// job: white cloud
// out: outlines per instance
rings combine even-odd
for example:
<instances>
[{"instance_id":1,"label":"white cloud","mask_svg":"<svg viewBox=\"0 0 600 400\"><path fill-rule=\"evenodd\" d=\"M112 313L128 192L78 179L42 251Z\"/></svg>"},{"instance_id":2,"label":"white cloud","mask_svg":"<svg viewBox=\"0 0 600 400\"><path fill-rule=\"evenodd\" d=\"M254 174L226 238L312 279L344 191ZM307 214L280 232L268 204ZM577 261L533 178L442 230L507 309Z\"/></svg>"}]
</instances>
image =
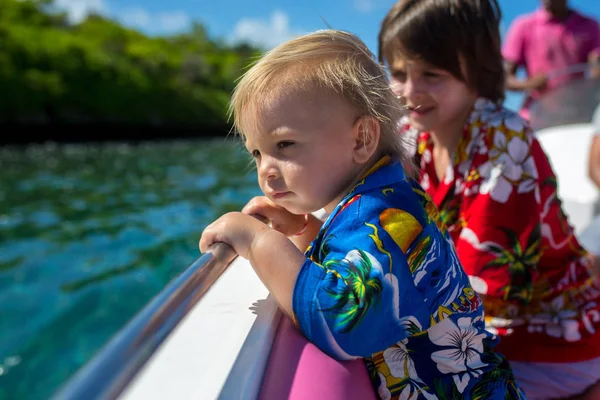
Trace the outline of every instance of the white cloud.
<instances>
[{"instance_id":1,"label":"white cloud","mask_svg":"<svg viewBox=\"0 0 600 400\"><path fill-rule=\"evenodd\" d=\"M364 13L370 12L374 8L375 4L374 0L354 0L354 5L357 10Z\"/></svg>"},{"instance_id":2,"label":"white cloud","mask_svg":"<svg viewBox=\"0 0 600 400\"><path fill-rule=\"evenodd\" d=\"M279 11L274 11L269 20L246 18L239 20L235 26L229 41L236 42L246 42L266 48L272 48L279 44L302 34L302 32L292 30L289 24L289 19L286 13Z\"/></svg>"},{"instance_id":3,"label":"white cloud","mask_svg":"<svg viewBox=\"0 0 600 400\"><path fill-rule=\"evenodd\" d=\"M131 27L154 33L165 34L186 30L192 22L190 16L185 13L180 11L156 13L151 13L142 7L134 7L123 9L119 9L109 8L103 0L55 0L55 7L66 12L71 23L78 23L84 20L89 14L94 13L101 14L111 18L115 18L124 24Z\"/></svg>"},{"instance_id":4,"label":"white cloud","mask_svg":"<svg viewBox=\"0 0 600 400\"><path fill-rule=\"evenodd\" d=\"M156 16L156 20L161 30L165 32L170 32L181 31L187 29L190 25L192 21L189 15L183 12L168 12L166 13L162 13Z\"/></svg>"},{"instance_id":5,"label":"white cloud","mask_svg":"<svg viewBox=\"0 0 600 400\"><path fill-rule=\"evenodd\" d=\"M103 0L57 0L54 2L54 6L66 12L71 23L78 23L85 19L90 13L104 14L109 10Z\"/></svg>"},{"instance_id":6,"label":"white cloud","mask_svg":"<svg viewBox=\"0 0 600 400\"><path fill-rule=\"evenodd\" d=\"M126 25L133 27L141 28L145 28L149 26L151 22L151 17L149 13L144 9L139 7L135 7L126 9L119 13L118 19Z\"/></svg>"},{"instance_id":7,"label":"white cloud","mask_svg":"<svg viewBox=\"0 0 600 400\"><path fill-rule=\"evenodd\" d=\"M126 25L140 29L160 33L170 33L187 30L192 22L190 16L183 12L168 12L152 14L140 7L127 8L115 16Z\"/></svg>"}]
</instances>

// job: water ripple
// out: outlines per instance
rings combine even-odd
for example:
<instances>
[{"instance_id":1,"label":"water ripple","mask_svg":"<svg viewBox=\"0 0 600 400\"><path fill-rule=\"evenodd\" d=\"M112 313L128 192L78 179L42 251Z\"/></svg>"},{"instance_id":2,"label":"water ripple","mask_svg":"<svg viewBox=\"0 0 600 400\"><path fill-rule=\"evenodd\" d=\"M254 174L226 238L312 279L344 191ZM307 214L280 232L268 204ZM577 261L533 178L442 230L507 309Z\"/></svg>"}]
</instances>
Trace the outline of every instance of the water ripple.
<instances>
[{"instance_id":1,"label":"water ripple","mask_svg":"<svg viewBox=\"0 0 600 400\"><path fill-rule=\"evenodd\" d=\"M197 242L204 227L220 214L241 208L247 199L259 193L248 159L238 142L221 140L210 141L181 141L160 143L76 145L41 145L24 148L0 148L0 292L0 399L41 399L49 397L56 388L85 362L137 311L198 255Z\"/></svg>"}]
</instances>

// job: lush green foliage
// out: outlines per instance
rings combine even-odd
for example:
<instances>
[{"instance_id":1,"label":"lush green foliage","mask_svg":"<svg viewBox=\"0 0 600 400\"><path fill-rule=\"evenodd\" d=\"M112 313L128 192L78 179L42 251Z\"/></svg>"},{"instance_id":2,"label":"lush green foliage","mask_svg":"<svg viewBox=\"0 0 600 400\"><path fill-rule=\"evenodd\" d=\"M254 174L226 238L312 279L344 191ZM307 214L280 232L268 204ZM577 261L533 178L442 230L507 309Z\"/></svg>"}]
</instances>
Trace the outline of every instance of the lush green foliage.
<instances>
[{"instance_id":1,"label":"lush green foliage","mask_svg":"<svg viewBox=\"0 0 600 400\"><path fill-rule=\"evenodd\" d=\"M107 123L164 126L179 125L199 127L223 126L226 122L226 105L235 81L258 51L246 45L231 46L208 38L203 27L196 23L189 33L165 37L150 37L101 16L91 16L78 25L69 24L65 15L50 11L51 0L0 0L0 123Z\"/></svg>"}]
</instances>

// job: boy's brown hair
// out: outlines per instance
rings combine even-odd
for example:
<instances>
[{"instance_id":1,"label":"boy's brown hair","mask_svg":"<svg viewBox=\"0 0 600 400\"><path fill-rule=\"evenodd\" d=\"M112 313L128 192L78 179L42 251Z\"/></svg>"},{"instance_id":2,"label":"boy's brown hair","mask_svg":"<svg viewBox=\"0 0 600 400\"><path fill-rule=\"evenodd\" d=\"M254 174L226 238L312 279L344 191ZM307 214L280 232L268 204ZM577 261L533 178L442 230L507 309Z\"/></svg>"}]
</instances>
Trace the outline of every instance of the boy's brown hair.
<instances>
[{"instance_id":1,"label":"boy's brown hair","mask_svg":"<svg viewBox=\"0 0 600 400\"><path fill-rule=\"evenodd\" d=\"M464 82L480 96L500 103L504 98L504 84L505 78L499 29L499 22L501 18L501 12L497 0L400 0L390 10L383 20L379 35L378 51L379 61L390 65L396 56L406 60L422 61L449 72L458 79Z\"/></svg>"}]
</instances>

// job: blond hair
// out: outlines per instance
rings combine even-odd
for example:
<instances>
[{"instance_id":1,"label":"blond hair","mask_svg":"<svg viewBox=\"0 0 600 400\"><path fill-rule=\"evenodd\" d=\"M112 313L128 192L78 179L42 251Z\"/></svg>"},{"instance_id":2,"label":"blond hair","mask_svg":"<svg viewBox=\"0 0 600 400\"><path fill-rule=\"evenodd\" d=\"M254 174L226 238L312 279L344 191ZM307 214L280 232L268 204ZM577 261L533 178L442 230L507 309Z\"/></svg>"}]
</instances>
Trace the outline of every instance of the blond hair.
<instances>
[{"instance_id":1,"label":"blond hair","mask_svg":"<svg viewBox=\"0 0 600 400\"><path fill-rule=\"evenodd\" d=\"M398 131L398 123L403 113L403 107L390 88L389 81L384 70L364 43L356 36L347 32L336 30L320 30L291 40L280 45L268 52L245 73L234 90L229 107L230 116L233 115L233 130L244 138L249 121L245 113L250 114L279 94L290 94L317 88L341 97L350 103L361 115L374 117L379 123L381 131L379 149L383 152L399 160L407 167L410 163L402 142L402 138Z\"/></svg>"}]
</instances>

